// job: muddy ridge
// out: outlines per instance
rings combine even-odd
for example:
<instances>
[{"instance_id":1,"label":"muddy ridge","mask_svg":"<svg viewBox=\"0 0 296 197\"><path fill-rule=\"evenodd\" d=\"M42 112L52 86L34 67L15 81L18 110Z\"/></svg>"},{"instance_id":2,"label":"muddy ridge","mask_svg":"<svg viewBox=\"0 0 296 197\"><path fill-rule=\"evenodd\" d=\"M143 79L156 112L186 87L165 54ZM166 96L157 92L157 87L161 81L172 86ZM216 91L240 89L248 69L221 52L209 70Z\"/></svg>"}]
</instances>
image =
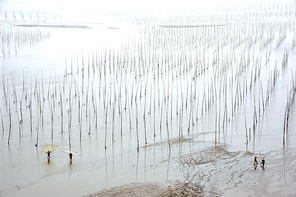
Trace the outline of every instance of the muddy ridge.
<instances>
[{"instance_id":1,"label":"muddy ridge","mask_svg":"<svg viewBox=\"0 0 296 197\"><path fill-rule=\"evenodd\" d=\"M134 183L126 185L125 185L104 190L103 191L85 196L86 197L97 197L101 196L108 197L127 197L131 196L138 197L181 197L189 196L200 197L204 196L204 192L203 187L197 184L193 183L175 183L171 185L167 186L161 185L163 184L151 183Z\"/></svg>"},{"instance_id":2,"label":"muddy ridge","mask_svg":"<svg viewBox=\"0 0 296 197\"><path fill-rule=\"evenodd\" d=\"M231 152L227 151L225 146L224 145L220 145L218 146L214 146L204 150L188 155L183 156L186 158L181 159L181 163L183 164L192 165L198 165L205 164L218 161L218 160L231 158L234 157L240 153L242 153L240 151L236 152Z\"/></svg>"}]
</instances>

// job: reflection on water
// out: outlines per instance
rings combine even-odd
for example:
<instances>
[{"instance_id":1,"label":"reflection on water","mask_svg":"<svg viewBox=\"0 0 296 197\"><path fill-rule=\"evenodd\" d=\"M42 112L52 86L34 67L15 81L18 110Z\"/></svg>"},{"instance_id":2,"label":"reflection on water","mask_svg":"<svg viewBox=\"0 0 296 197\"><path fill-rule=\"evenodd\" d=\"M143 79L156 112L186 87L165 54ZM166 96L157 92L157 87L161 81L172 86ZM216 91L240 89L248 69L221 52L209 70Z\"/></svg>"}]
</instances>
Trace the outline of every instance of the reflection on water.
<instances>
[{"instance_id":1,"label":"reflection on water","mask_svg":"<svg viewBox=\"0 0 296 197\"><path fill-rule=\"evenodd\" d=\"M293 152L289 152L289 140L295 139L294 129L296 125L291 121L283 152L278 151L282 146L282 122L285 111L287 92L294 91L295 67L295 29L293 29L295 12L292 8L283 6L281 12L271 6L266 12L260 7L253 12L229 13L220 12L215 15L168 15L144 17L122 16L118 13L87 15L94 17L90 22L84 18L78 21L62 19L46 13L0 11L1 60L1 96L0 105L2 126L0 172L0 191L4 196L57 195L69 196L93 193L103 189L130 183L155 182L163 184L167 181L181 180L197 191L203 185L202 192L234 192L237 188L249 194L248 188L259 180L257 191L263 186L270 194L278 182L290 183L296 171L288 167L295 164ZM267 157L267 168L253 170L252 157L242 151L257 153ZM50 143L59 145L60 149L56 150L49 159L38 148ZM72 160L61 150L70 150L78 153ZM284 190L296 194L286 184L276 192ZM48 183L55 189L49 194L46 190ZM180 190L184 189L184 184L177 185ZM291 120L295 117L295 112L291 111ZM66 184L70 190L63 189ZM264 187L266 182L271 187ZM39 188L45 188L42 193Z\"/></svg>"}]
</instances>

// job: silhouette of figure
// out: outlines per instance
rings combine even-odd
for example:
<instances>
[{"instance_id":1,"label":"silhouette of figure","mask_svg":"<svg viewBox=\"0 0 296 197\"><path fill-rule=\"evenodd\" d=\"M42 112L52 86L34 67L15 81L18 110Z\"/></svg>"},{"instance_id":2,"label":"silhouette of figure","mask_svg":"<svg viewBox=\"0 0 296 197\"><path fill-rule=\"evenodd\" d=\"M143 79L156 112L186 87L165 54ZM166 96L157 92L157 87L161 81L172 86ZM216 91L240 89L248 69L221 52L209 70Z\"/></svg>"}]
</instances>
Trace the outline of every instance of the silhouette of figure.
<instances>
[{"instance_id":1,"label":"silhouette of figure","mask_svg":"<svg viewBox=\"0 0 296 197\"><path fill-rule=\"evenodd\" d=\"M263 170L265 166L265 158L262 158L261 163Z\"/></svg>"},{"instance_id":2,"label":"silhouette of figure","mask_svg":"<svg viewBox=\"0 0 296 197\"><path fill-rule=\"evenodd\" d=\"M254 161L253 166L254 164L254 169L256 170L258 164L257 157L258 156L254 156Z\"/></svg>"},{"instance_id":3,"label":"silhouette of figure","mask_svg":"<svg viewBox=\"0 0 296 197\"><path fill-rule=\"evenodd\" d=\"M49 164L50 162L50 152L48 150L47 155L47 160Z\"/></svg>"}]
</instances>

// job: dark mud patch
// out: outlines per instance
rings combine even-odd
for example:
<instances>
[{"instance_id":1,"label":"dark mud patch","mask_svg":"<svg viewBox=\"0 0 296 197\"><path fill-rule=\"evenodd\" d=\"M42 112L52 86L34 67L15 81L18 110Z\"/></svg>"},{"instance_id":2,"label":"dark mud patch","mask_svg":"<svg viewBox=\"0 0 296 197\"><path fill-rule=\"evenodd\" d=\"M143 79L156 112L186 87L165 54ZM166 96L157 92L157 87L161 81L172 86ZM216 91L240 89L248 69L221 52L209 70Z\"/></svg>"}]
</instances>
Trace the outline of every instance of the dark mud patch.
<instances>
[{"instance_id":1,"label":"dark mud patch","mask_svg":"<svg viewBox=\"0 0 296 197\"><path fill-rule=\"evenodd\" d=\"M173 139L168 142L169 141L157 142L159 143L148 144L142 147L143 148L147 148L159 146L164 145L168 145L170 141L170 145L172 145L184 143L193 141L193 138L180 138L182 139L176 138L178 139Z\"/></svg>"},{"instance_id":2,"label":"dark mud patch","mask_svg":"<svg viewBox=\"0 0 296 197\"><path fill-rule=\"evenodd\" d=\"M254 156L256 154L249 151L248 151L244 153L246 154L244 155L249 156Z\"/></svg>"},{"instance_id":3,"label":"dark mud patch","mask_svg":"<svg viewBox=\"0 0 296 197\"><path fill-rule=\"evenodd\" d=\"M168 191L162 193L160 196L167 197L175 197L182 196L180 197L191 196L201 197L205 195L204 189L203 187L195 183L194 183L188 182L190 183L177 183L171 186L168 186Z\"/></svg>"},{"instance_id":4,"label":"dark mud patch","mask_svg":"<svg viewBox=\"0 0 296 197\"><path fill-rule=\"evenodd\" d=\"M98 196L107 197L123 197L136 196L134 197L141 196L156 196L160 194L165 188L164 186L156 184L150 183L134 183L126 185L125 185L108 189L104 190L94 194L91 194L84 197L100 197Z\"/></svg>"},{"instance_id":5,"label":"dark mud patch","mask_svg":"<svg viewBox=\"0 0 296 197\"><path fill-rule=\"evenodd\" d=\"M221 160L236 157L239 153L240 155L241 151L233 152L231 152L227 150L225 145L219 145L217 146L209 147L209 148L190 154L184 155L180 157L176 158L170 158L170 160L176 160L180 162L181 164L186 165L199 165L211 163ZM167 162L167 160L165 160L161 162Z\"/></svg>"},{"instance_id":6,"label":"dark mud patch","mask_svg":"<svg viewBox=\"0 0 296 197\"><path fill-rule=\"evenodd\" d=\"M232 158L236 156L242 152L233 152L227 151L226 146L222 145L218 145L220 146L214 146L204 150L188 155L186 155L184 159L181 159L181 163L183 164L192 165L198 165L210 163L215 162L219 160Z\"/></svg>"},{"instance_id":7,"label":"dark mud patch","mask_svg":"<svg viewBox=\"0 0 296 197\"><path fill-rule=\"evenodd\" d=\"M125 185L105 190L102 191L94 194L91 194L84 197L127 197L131 196L138 197L179 197L192 196L199 197L204 196L204 189L200 185L192 183L175 183L168 186L162 185L163 184L151 183L134 183L126 185Z\"/></svg>"}]
</instances>

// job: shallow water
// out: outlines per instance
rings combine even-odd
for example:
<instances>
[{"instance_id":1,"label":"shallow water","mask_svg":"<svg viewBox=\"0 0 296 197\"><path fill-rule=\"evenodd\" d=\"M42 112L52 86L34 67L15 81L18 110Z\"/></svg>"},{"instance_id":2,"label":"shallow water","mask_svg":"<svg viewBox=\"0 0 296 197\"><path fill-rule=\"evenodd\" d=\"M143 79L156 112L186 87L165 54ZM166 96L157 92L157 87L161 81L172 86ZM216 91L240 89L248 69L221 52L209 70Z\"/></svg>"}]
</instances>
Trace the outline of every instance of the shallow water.
<instances>
[{"instance_id":1,"label":"shallow water","mask_svg":"<svg viewBox=\"0 0 296 197\"><path fill-rule=\"evenodd\" d=\"M218 17L208 16L134 17L121 17L112 14L88 23L81 23L58 20L45 15L43 21L33 14L27 14L20 22L14 17L1 10L1 42L2 46L1 65L1 111L4 128L0 137L1 154L0 167L0 196L83 196L107 189L124 192L120 186L138 183L145 188L147 182L160 187L158 195L168 190L167 186L187 182L201 186L207 196L212 194L232 196L239 192L246 196L254 196L264 186L266 195L295 195L292 184L295 173L292 167L295 162L294 148L295 130L295 106L291 107L288 132L283 139L283 130L286 104L295 78L295 27L295 10L283 6L281 12L268 14L266 10L258 9L263 16L247 13L231 16L222 14ZM267 157L267 169L253 170L252 159L254 153ZM55 144L60 147L51 154L50 163L41 151L46 144ZM71 164L65 151L70 149L76 153ZM287 65L283 63L286 51L289 55Z\"/></svg>"}]
</instances>

